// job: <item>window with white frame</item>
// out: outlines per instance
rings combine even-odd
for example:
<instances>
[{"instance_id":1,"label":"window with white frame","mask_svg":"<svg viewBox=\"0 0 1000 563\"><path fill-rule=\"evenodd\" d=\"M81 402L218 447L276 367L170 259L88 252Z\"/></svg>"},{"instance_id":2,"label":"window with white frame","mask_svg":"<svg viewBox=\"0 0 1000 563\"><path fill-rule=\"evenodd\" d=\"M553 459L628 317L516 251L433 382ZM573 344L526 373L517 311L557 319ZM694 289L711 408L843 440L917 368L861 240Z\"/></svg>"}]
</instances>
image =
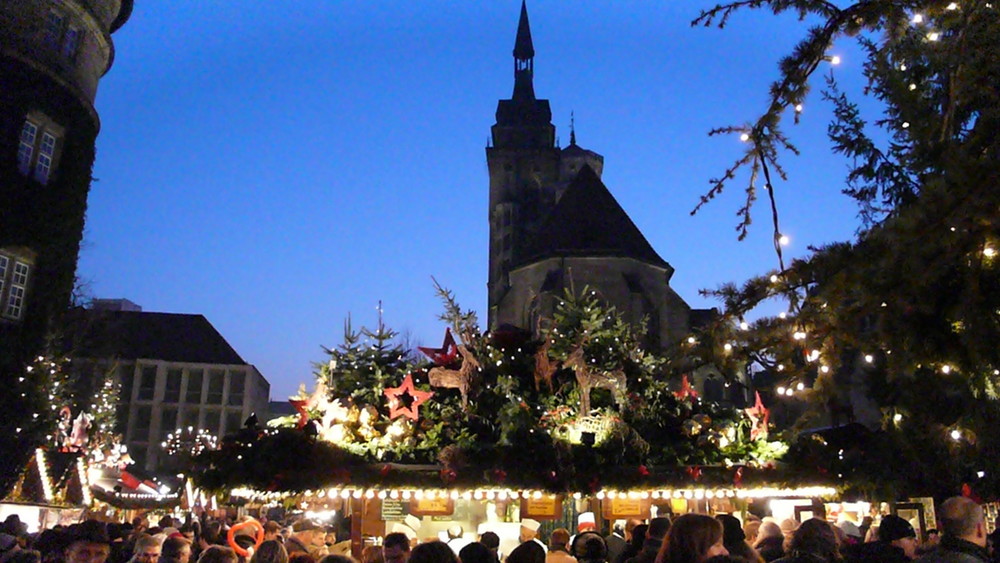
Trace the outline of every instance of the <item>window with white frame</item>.
<instances>
[{"instance_id":1,"label":"window with white frame","mask_svg":"<svg viewBox=\"0 0 1000 563\"><path fill-rule=\"evenodd\" d=\"M11 255L0 251L0 317L15 320L21 320L25 307L25 298L31 270L31 265L27 262L18 259L18 255Z\"/></svg>"},{"instance_id":2,"label":"window with white frame","mask_svg":"<svg viewBox=\"0 0 1000 563\"><path fill-rule=\"evenodd\" d=\"M57 165L57 156L62 135L62 128L49 120L43 115L35 112L27 117L22 127L17 154L18 169L23 175L31 177L43 185L48 183Z\"/></svg>"},{"instance_id":3,"label":"window with white frame","mask_svg":"<svg viewBox=\"0 0 1000 563\"><path fill-rule=\"evenodd\" d=\"M27 264L19 261L15 261L10 286L6 314L13 319L19 320L23 314L24 300L30 268Z\"/></svg>"},{"instance_id":4,"label":"window with white frame","mask_svg":"<svg viewBox=\"0 0 1000 563\"><path fill-rule=\"evenodd\" d=\"M38 125L27 118L22 128L18 152L18 165L20 172L24 175L30 174L32 162L33 163L38 129Z\"/></svg>"}]
</instances>

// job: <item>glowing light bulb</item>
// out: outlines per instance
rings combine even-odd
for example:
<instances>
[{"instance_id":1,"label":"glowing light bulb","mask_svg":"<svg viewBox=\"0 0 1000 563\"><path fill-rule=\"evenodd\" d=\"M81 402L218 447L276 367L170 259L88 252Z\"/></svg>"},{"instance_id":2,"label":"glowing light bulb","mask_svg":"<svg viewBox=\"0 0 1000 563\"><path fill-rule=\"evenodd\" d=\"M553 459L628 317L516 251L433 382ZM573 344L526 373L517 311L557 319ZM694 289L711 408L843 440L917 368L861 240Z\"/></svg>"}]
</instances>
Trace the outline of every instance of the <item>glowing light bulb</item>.
<instances>
[{"instance_id":1,"label":"glowing light bulb","mask_svg":"<svg viewBox=\"0 0 1000 563\"><path fill-rule=\"evenodd\" d=\"M949 374L950 373L952 369L950 365L943 365L941 369L942 373L947 374Z\"/></svg>"},{"instance_id":2,"label":"glowing light bulb","mask_svg":"<svg viewBox=\"0 0 1000 563\"><path fill-rule=\"evenodd\" d=\"M986 247L985 247L983 251L983 255L988 258L993 258L996 254L996 250L992 247L988 246Z\"/></svg>"},{"instance_id":3,"label":"glowing light bulb","mask_svg":"<svg viewBox=\"0 0 1000 563\"><path fill-rule=\"evenodd\" d=\"M953 440L957 441L960 440L962 435L960 430L955 429L950 432L950 436Z\"/></svg>"},{"instance_id":4,"label":"glowing light bulb","mask_svg":"<svg viewBox=\"0 0 1000 563\"><path fill-rule=\"evenodd\" d=\"M833 65L837 65L841 64L841 57L836 55L835 55L830 58L830 63Z\"/></svg>"},{"instance_id":5,"label":"glowing light bulb","mask_svg":"<svg viewBox=\"0 0 1000 563\"><path fill-rule=\"evenodd\" d=\"M941 35L937 32L932 32L927 35L928 40L933 41L938 41Z\"/></svg>"},{"instance_id":6,"label":"glowing light bulb","mask_svg":"<svg viewBox=\"0 0 1000 563\"><path fill-rule=\"evenodd\" d=\"M776 390L779 395L784 395L786 390L785 387L781 386L779 386Z\"/></svg>"},{"instance_id":7,"label":"glowing light bulb","mask_svg":"<svg viewBox=\"0 0 1000 563\"><path fill-rule=\"evenodd\" d=\"M923 23L924 19L922 14L915 14L912 19L913 24L918 24Z\"/></svg>"},{"instance_id":8,"label":"glowing light bulb","mask_svg":"<svg viewBox=\"0 0 1000 563\"><path fill-rule=\"evenodd\" d=\"M956 2L952 2L945 8L948 10L954 10L958 9L958 5Z\"/></svg>"},{"instance_id":9,"label":"glowing light bulb","mask_svg":"<svg viewBox=\"0 0 1000 563\"><path fill-rule=\"evenodd\" d=\"M893 417L894 422L898 423L899 422L903 419L903 415L899 413L896 413Z\"/></svg>"},{"instance_id":10,"label":"glowing light bulb","mask_svg":"<svg viewBox=\"0 0 1000 563\"><path fill-rule=\"evenodd\" d=\"M745 321L741 321L740 324L740 329L743 330L748 330L749 328L749 324Z\"/></svg>"},{"instance_id":11,"label":"glowing light bulb","mask_svg":"<svg viewBox=\"0 0 1000 563\"><path fill-rule=\"evenodd\" d=\"M820 371L823 373L828 373L830 370L829 366L824 365L820 367Z\"/></svg>"},{"instance_id":12,"label":"glowing light bulb","mask_svg":"<svg viewBox=\"0 0 1000 563\"><path fill-rule=\"evenodd\" d=\"M732 349L732 345L730 343L726 343L724 346L724 350L729 353Z\"/></svg>"},{"instance_id":13,"label":"glowing light bulb","mask_svg":"<svg viewBox=\"0 0 1000 563\"><path fill-rule=\"evenodd\" d=\"M786 235L781 235L779 239L779 244L783 246L787 246L790 242L790 238Z\"/></svg>"},{"instance_id":14,"label":"glowing light bulb","mask_svg":"<svg viewBox=\"0 0 1000 563\"><path fill-rule=\"evenodd\" d=\"M873 363L874 359L873 355L869 354L866 354L864 358L867 363Z\"/></svg>"},{"instance_id":15,"label":"glowing light bulb","mask_svg":"<svg viewBox=\"0 0 1000 563\"><path fill-rule=\"evenodd\" d=\"M904 64L900 64L900 65L899 69L902 71L906 71L907 69L907 67L905 63Z\"/></svg>"},{"instance_id":16,"label":"glowing light bulb","mask_svg":"<svg viewBox=\"0 0 1000 563\"><path fill-rule=\"evenodd\" d=\"M917 88L916 84L911 83L909 86L909 90L912 91L916 89Z\"/></svg>"},{"instance_id":17,"label":"glowing light bulb","mask_svg":"<svg viewBox=\"0 0 1000 563\"><path fill-rule=\"evenodd\" d=\"M800 104L796 104L794 108L796 112L801 113L803 110L803 106L800 102Z\"/></svg>"},{"instance_id":18,"label":"glowing light bulb","mask_svg":"<svg viewBox=\"0 0 1000 563\"><path fill-rule=\"evenodd\" d=\"M903 122L901 126L905 129L908 128L909 128L910 125L909 122Z\"/></svg>"},{"instance_id":19,"label":"glowing light bulb","mask_svg":"<svg viewBox=\"0 0 1000 563\"><path fill-rule=\"evenodd\" d=\"M800 382L796 385L796 389L800 391L804 390L805 386L806 385L802 382Z\"/></svg>"},{"instance_id":20,"label":"glowing light bulb","mask_svg":"<svg viewBox=\"0 0 1000 563\"><path fill-rule=\"evenodd\" d=\"M772 283L776 283L779 281L779 277L775 274L774 274L770 276L770 280Z\"/></svg>"}]
</instances>

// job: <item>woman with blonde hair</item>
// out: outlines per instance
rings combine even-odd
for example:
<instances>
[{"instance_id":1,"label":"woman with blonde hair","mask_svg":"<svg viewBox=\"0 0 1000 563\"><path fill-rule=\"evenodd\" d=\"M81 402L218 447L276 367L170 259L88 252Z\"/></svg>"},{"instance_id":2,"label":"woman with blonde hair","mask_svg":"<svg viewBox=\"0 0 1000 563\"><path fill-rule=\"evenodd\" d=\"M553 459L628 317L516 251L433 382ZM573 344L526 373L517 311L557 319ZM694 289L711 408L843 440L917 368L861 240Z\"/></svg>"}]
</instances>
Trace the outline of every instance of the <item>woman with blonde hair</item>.
<instances>
[{"instance_id":1,"label":"woman with blonde hair","mask_svg":"<svg viewBox=\"0 0 1000 563\"><path fill-rule=\"evenodd\" d=\"M676 519L671 526L656 559L656 563L702 563L711 557L728 554L723 542L723 525L718 520L706 515L692 513L683 515Z\"/></svg>"}]
</instances>

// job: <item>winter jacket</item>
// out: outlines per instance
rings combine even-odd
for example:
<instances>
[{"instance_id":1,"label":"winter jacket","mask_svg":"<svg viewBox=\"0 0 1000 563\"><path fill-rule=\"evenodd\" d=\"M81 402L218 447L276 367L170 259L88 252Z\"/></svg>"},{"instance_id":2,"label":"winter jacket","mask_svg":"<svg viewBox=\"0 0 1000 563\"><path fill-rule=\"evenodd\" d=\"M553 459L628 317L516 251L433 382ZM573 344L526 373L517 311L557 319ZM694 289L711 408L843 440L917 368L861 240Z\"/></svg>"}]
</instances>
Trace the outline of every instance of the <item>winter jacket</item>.
<instances>
[{"instance_id":1,"label":"winter jacket","mask_svg":"<svg viewBox=\"0 0 1000 563\"><path fill-rule=\"evenodd\" d=\"M956 538L945 536L941 540L939 547L916 560L917 563L989 563L990 559L986 549L970 542Z\"/></svg>"}]
</instances>

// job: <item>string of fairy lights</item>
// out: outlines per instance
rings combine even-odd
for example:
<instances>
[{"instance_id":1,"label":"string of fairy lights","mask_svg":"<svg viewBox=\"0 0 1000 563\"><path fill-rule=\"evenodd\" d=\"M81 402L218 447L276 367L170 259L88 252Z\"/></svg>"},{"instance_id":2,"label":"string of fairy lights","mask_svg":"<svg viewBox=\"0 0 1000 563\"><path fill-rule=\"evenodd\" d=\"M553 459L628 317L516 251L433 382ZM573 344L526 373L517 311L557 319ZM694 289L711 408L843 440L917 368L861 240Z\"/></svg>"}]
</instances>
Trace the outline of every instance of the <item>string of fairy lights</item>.
<instances>
[{"instance_id":1,"label":"string of fairy lights","mask_svg":"<svg viewBox=\"0 0 1000 563\"><path fill-rule=\"evenodd\" d=\"M911 14L909 22L916 33L929 43L942 42L948 35L935 25L936 20L923 13L918 12ZM904 61L898 61L896 68L909 82L906 87L910 91L916 91L921 87L920 80L926 80L926 72ZM778 398L792 398L811 389L805 381L787 381L773 388ZM812 348L805 355L806 362L816 364L817 373L828 374L833 369L829 363L823 361L821 350ZM770 275L771 287L769 293L773 297L795 290L784 286L781 272ZM979 254L985 264L992 265L998 253L993 243L987 240L980 247ZM877 353L873 351L862 351L859 356L864 366L873 366L879 362L878 354L892 355L892 350L882 350ZM957 424L943 429L947 436L956 443L969 438L967 429L959 428ZM780 247L787 246L791 243L790 235L778 230L776 210L775 211L775 241L780 263L781 259ZM946 375L956 373L959 369L950 362L943 360L931 366L923 365ZM791 332L791 339L804 344L808 341L809 335L804 327L796 327ZM738 131L740 141L744 143L758 143L751 130ZM841 55L827 55L822 58L834 68L842 63ZM947 13L964 9L960 2L950 2L943 8ZM894 412L890 414L890 421L898 425L904 420L904 413ZM901 130L910 130L911 123L900 116L897 125ZM801 102L791 104L797 118L805 109ZM726 353L730 353L738 343L729 341L722 346ZM785 363L777 362L774 367L777 372L786 372ZM995 6L991 1L976 6L994 10ZM741 320L738 327L742 330L749 330L750 324ZM1000 369L989 368L989 372L995 377L1000 377ZM784 320L795 313L782 312L777 316ZM686 341L690 345L696 345L699 341L693 336ZM950 226L952 233L957 229ZM882 307L888 306L883 302Z\"/></svg>"}]
</instances>

